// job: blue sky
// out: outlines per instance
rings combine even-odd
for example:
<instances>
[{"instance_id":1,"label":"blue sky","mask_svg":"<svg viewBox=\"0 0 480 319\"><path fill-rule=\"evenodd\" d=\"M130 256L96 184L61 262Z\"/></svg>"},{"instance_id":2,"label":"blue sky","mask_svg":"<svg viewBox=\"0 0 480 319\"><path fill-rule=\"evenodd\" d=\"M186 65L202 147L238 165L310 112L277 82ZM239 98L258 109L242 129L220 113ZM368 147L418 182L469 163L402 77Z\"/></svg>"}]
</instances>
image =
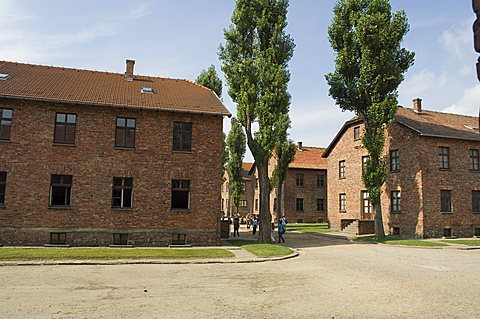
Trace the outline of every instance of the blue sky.
<instances>
[{"instance_id":1,"label":"blue sky","mask_svg":"<svg viewBox=\"0 0 480 319\"><path fill-rule=\"evenodd\" d=\"M0 0L0 60L12 61L118 72L124 72L126 58L136 59L135 74L141 74L194 80L202 69L213 63L221 74L220 63L217 55L219 43L223 43L223 29L228 27L235 4L235 0L138 0L134 1L108 0L57 1L51 0ZM406 73L406 78L399 89L399 104L410 108L412 99L420 96L426 109L478 116L480 101L480 88L475 71L476 54L473 49L471 27L475 17L469 0L390 0L394 10L405 10L410 21L410 31L405 38L403 46L416 53L415 65ZM327 39L327 28L331 21L335 0L291 0L288 17L288 31L295 40L296 48L290 64L291 80L288 87L292 97L291 112L292 126L290 133L291 138L310 146L327 146L342 125L352 114L341 112L330 97L324 75L333 70L334 56ZM229 98L224 87L224 104L235 115L235 105ZM229 119L225 123L225 131L229 130Z\"/></svg>"}]
</instances>

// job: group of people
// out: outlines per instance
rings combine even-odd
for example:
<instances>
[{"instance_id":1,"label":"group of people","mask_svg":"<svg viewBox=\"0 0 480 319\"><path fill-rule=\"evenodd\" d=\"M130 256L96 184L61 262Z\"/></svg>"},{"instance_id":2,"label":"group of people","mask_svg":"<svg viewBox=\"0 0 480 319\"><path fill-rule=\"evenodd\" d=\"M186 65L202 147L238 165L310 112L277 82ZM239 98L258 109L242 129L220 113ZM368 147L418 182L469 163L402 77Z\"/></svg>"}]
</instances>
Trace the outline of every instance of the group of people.
<instances>
[{"instance_id":1,"label":"group of people","mask_svg":"<svg viewBox=\"0 0 480 319\"><path fill-rule=\"evenodd\" d=\"M286 218L283 214L278 223L277 229L278 235L278 243L285 243L285 239L284 239L283 235L286 231L286 224L288 223ZM251 218L247 218L247 228L252 227L252 234L256 236L257 229L259 225L258 220L256 214ZM240 217L238 214L233 217L233 237L240 237L239 231L240 225ZM275 225L272 221L271 228L271 237L273 242L275 242Z\"/></svg>"}]
</instances>

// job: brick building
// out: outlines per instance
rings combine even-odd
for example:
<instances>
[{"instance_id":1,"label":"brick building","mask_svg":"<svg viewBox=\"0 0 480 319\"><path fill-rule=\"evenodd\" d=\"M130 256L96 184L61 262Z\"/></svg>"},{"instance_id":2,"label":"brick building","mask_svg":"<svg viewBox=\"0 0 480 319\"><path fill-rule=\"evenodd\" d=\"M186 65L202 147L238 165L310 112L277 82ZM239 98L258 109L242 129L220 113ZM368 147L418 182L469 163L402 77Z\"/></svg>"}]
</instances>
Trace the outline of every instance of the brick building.
<instances>
[{"instance_id":1,"label":"brick building","mask_svg":"<svg viewBox=\"0 0 480 319\"><path fill-rule=\"evenodd\" d=\"M250 173L253 163L242 162L243 169L242 174L242 180L244 191L241 196L238 209L240 216L245 218L249 215L253 214L254 210L253 204L253 199L255 188L255 179ZM231 217L238 212L236 208L231 206L232 202L230 196L229 182L228 175L225 171L222 187L222 191L221 208L223 213L223 217Z\"/></svg>"},{"instance_id":2,"label":"brick building","mask_svg":"<svg viewBox=\"0 0 480 319\"><path fill-rule=\"evenodd\" d=\"M127 60L126 73L121 74L6 62L0 63L0 243L7 245L32 245L59 244L89 246L121 245L158 246L176 243L203 244L217 244L219 240L221 170L222 118L230 114L212 91L189 81L134 75L134 61Z\"/></svg>"},{"instance_id":3,"label":"brick building","mask_svg":"<svg viewBox=\"0 0 480 319\"><path fill-rule=\"evenodd\" d=\"M422 110L421 99L415 99L413 109L399 107L393 123L388 126L385 149L388 161L389 171L381 198L384 227L387 233L411 237L480 236L480 179L479 156L480 149L479 118L473 117ZM373 212L361 177L363 163L367 158L367 152L361 141L363 126L361 119L355 118L346 122L326 150L323 156L328 158L328 203L329 211L328 218L332 228L342 229L352 222L357 233L368 233L373 231Z\"/></svg>"},{"instance_id":4,"label":"brick building","mask_svg":"<svg viewBox=\"0 0 480 319\"><path fill-rule=\"evenodd\" d=\"M302 142L298 142L297 150L294 159L289 166L286 179L284 183L283 192L282 214L285 214L289 222L306 223L310 223L323 222L327 220L327 160L321 156L325 150L324 148L302 146ZM270 209L273 218L275 218L277 202L275 188L270 195ZM259 190L257 186L255 190L254 205L254 212L258 215L259 209ZM269 165L269 176L272 176L276 163L275 154L271 159ZM256 177L257 172L254 165L251 173Z\"/></svg>"}]
</instances>

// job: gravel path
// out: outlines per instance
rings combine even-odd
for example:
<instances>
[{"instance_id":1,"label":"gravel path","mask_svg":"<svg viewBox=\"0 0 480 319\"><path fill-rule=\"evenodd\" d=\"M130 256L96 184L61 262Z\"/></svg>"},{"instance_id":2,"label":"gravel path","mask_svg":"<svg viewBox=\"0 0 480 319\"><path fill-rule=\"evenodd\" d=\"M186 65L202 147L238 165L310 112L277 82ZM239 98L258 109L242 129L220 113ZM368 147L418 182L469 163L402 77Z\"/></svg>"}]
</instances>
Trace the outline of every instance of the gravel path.
<instances>
[{"instance_id":1,"label":"gravel path","mask_svg":"<svg viewBox=\"0 0 480 319\"><path fill-rule=\"evenodd\" d=\"M480 250L428 249L396 247L368 244L352 244L347 241L312 235L286 233L287 244L299 249L300 257L281 261L246 264L159 265L36 266L0 267L0 318L240 318L480 318Z\"/></svg>"}]
</instances>

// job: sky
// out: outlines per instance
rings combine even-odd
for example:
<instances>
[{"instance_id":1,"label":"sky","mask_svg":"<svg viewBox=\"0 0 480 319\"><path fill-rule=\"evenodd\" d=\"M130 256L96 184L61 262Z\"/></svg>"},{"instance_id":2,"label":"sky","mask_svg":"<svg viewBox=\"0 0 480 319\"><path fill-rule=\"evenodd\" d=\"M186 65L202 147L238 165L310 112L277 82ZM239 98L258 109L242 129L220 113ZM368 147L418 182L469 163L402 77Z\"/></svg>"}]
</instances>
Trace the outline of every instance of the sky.
<instances>
[{"instance_id":1,"label":"sky","mask_svg":"<svg viewBox=\"0 0 480 319\"><path fill-rule=\"evenodd\" d=\"M224 42L223 30L229 26L235 5L235 0L101 0L64 1L60 0L0 0L0 60L124 73L126 59L135 59L135 74L195 80L199 73L213 64L222 79L221 64L218 58L218 46ZM474 66L478 56L473 47L472 25L475 18L470 0L391 0L393 10L405 10L411 29L404 39L403 46L416 54L415 63L408 71L398 90L400 106L411 107L413 98L423 98L423 109L478 116L480 103L480 86ZM289 90L292 97L290 109L291 125L290 138L307 146L327 147L345 121L352 117L352 113L342 112L329 96L325 75L334 69L334 55L327 37L327 29L332 20L332 10L336 0L290 0L287 31L293 38L296 45L293 57L289 64L290 77ZM225 81L222 100L232 114L236 113L235 103L228 97ZM228 133L230 118L224 119L224 131ZM247 154L245 161L252 161L251 155Z\"/></svg>"}]
</instances>

